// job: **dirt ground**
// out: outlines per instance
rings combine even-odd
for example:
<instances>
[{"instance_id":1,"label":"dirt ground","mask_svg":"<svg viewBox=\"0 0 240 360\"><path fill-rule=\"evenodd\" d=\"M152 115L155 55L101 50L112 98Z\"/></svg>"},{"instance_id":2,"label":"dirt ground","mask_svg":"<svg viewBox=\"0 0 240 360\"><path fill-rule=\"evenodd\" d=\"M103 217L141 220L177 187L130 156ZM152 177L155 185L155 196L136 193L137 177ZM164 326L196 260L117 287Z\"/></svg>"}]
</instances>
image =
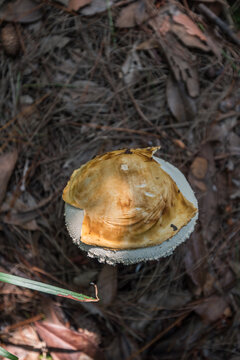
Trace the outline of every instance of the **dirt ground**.
<instances>
[{"instance_id":1,"label":"dirt ground","mask_svg":"<svg viewBox=\"0 0 240 360\"><path fill-rule=\"evenodd\" d=\"M81 303L44 294L7 284L0 284L0 344L21 359L87 360L92 359L145 359L149 360L192 359L197 360L240 359L240 253L239 242L240 220L240 126L239 47L234 38L240 39L230 22L230 35L198 9L199 2L181 2L156 1L152 6L155 15L146 21L147 2L111 1L108 10L99 11L100 1L92 0L90 14L79 6L78 13L67 7L68 1L44 1L36 3L24 0L22 4L26 7L34 3L33 10L28 11L30 19L23 21L20 14L16 22L0 9L1 29L0 67L1 75L0 108L0 271L66 288L94 296L93 282L98 285L100 302L92 303ZM116 149L161 146L158 155L176 166L186 175L194 190L199 202L199 222L192 236L169 257L136 265L111 267L89 258L72 243L64 223L64 206L62 191L73 171L97 155ZM221 3L208 6L224 24L229 23L229 12Z\"/></svg>"}]
</instances>

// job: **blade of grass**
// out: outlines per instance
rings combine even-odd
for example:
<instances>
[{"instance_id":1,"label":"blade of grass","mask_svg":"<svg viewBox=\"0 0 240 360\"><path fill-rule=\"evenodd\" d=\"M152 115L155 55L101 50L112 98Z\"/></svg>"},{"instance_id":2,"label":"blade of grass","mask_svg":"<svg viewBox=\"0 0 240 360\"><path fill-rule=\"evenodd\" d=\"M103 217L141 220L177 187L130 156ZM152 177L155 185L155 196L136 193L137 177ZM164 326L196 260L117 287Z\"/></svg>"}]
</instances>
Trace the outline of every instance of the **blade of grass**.
<instances>
[{"instance_id":1,"label":"blade of grass","mask_svg":"<svg viewBox=\"0 0 240 360\"><path fill-rule=\"evenodd\" d=\"M0 281L27 288L50 294L67 298L78 301L87 302L95 302L99 301L96 285L95 288L96 298L94 298L65 289L50 285L40 282L8 274L0 272Z\"/></svg>"},{"instance_id":2,"label":"blade of grass","mask_svg":"<svg viewBox=\"0 0 240 360\"><path fill-rule=\"evenodd\" d=\"M11 360L19 360L17 359L19 358L14 355L10 353L1 347L0 348L0 356L2 356Z\"/></svg>"}]
</instances>

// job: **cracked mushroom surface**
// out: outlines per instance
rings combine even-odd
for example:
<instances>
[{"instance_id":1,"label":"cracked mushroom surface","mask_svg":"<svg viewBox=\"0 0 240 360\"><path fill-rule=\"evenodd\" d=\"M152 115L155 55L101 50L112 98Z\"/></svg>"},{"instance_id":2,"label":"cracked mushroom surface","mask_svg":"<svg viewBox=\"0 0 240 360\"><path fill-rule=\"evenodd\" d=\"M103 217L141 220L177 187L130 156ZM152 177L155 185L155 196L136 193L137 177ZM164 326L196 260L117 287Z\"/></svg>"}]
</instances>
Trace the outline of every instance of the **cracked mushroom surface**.
<instances>
[{"instance_id":1,"label":"cracked mushroom surface","mask_svg":"<svg viewBox=\"0 0 240 360\"><path fill-rule=\"evenodd\" d=\"M197 219L198 211L197 201L191 188L185 177L176 167L165 161L153 156L159 147L113 151L97 157L75 170L63 192L63 199L66 203L65 210L65 218L68 231L74 242L76 243L92 257L97 257L99 261L114 264L119 263L130 264L142 261L157 259L171 254L175 247L187 239L194 228Z\"/></svg>"}]
</instances>

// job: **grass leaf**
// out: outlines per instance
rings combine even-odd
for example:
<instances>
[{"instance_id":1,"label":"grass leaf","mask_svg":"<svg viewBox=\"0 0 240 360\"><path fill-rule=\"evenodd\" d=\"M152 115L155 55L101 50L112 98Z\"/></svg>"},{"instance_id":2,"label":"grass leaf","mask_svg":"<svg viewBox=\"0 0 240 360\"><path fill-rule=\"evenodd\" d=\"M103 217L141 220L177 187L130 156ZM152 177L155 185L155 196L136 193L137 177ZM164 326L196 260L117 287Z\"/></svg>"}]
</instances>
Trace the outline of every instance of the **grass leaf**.
<instances>
[{"instance_id":1,"label":"grass leaf","mask_svg":"<svg viewBox=\"0 0 240 360\"><path fill-rule=\"evenodd\" d=\"M94 298L65 289L50 285L41 282L35 281L28 279L0 272L0 281L23 287L34 290L50 294L67 298L78 301L87 302L94 302L99 301L99 300L97 293L97 289L95 285L95 288L96 298Z\"/></svg>"},{"instance_id":2,"label":"grass leaf","mask_svg":"<svg viewBox=\"0 0 240 360\"><path fill-rule=\"evenodd\" d=\"M0 348L0 356L2 356L11 360L19 360L17 359L19 358L14 355L10 353L1 347Z\"/></svg>"}]
</instances>

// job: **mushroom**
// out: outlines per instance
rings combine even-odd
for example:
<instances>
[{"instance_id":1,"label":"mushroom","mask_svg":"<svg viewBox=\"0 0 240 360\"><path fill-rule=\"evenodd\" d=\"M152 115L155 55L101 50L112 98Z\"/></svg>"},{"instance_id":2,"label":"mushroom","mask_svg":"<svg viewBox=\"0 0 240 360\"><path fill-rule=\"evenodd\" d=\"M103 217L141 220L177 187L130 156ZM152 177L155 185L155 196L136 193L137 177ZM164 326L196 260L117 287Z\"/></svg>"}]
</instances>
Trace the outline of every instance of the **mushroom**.
<instances>
[{"instance_id":1,"label":"mushroom","mask_svg":"<svg viewBox=\"0 0 240 360\"><path fill-rule=\"evenodd\" d=\"M65 219L68 232L75 243L91 257L95 257L101 262L105 262L112 265L119 263L128 264L134 264L142 261L153 260L170 255L178 245L182 243L189 237L193 230L198 216L198 205L197 200L186 178L176 167L162 159L154 156L159 147L113 151L97 157L83 165L78 169L74 171L63 192L63 199L65 203Z\"/></svg>"}]
</instances>

